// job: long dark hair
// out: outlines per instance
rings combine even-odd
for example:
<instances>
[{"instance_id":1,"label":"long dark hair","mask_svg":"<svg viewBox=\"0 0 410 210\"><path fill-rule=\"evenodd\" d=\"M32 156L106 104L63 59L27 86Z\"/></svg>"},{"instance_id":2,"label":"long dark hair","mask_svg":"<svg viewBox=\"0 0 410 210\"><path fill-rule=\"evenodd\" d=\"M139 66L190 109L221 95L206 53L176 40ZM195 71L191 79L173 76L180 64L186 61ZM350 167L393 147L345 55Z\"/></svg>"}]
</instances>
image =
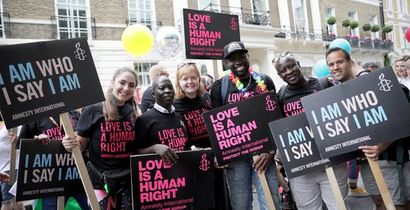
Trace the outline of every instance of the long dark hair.
<instances>
[{"instance_id":1,"label":"long dark hair","mask_svg":"<svg viewBox=\"0 0 410 210\"><path fill-rule=\"evenodd\" d=\"M128 72L132 74L135 78L136 85L137 87L137 75L135 71L129 68L125 67L118 69L114 74L112 79L112 83L108 89L107 90L106 95L106 99L103 103L103 114L106 121L110 121L119 120L119 115L117 107L117 100L114 96L113 93L113 89L112 85L116 78L123 73ZM136 105L134 97L134 92L132 96L127 102L126 100L125 104L129 104L133 107L133 111L136 116L140 115L139 114L138 108Z\"/></svg>"}]
</instances>

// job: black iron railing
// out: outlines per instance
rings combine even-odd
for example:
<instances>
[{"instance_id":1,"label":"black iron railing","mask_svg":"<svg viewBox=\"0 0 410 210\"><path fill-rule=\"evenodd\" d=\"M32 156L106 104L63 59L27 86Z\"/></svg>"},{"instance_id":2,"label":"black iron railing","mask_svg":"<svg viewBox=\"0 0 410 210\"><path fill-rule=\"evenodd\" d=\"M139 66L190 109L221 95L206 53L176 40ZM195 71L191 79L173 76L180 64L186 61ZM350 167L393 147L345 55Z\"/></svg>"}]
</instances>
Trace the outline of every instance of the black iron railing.
<instances>
[{"instance_id":1,"label":"black iron railing","mask_svg":"<svg viewBox=\"0 0 410 210\"><path fill-rule=\"evenodd\" d=\"M238 15L239 19L242 23L256 25L262 25L266 26L271 25L271 20L270 16L269 11L256 10L241 8L243 7L233 7L223 6L211 3L201 10L204 10L219 13L227 14Z\"/></svg>"}]
</instances>

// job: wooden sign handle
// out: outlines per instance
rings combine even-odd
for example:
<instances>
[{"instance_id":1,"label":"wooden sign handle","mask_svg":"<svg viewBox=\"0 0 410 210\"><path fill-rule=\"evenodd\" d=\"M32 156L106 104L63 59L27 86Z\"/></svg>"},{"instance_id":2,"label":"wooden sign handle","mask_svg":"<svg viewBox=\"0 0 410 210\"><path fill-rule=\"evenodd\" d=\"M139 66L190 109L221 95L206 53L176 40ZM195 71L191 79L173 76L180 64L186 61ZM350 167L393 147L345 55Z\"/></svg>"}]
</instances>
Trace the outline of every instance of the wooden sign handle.
<instances>
[{"instance_id":1,"label":"wooden sign handle","mask_svg":"<svg viewBox=\"0 0 410 210\"><path fill-rule=\"evenodd\" d=\"M64 210L65 206L65 197L63 196L58 196L57 199L57 210Z\"/></svg>"},{"instance_id":2,"label":"wooden sign handle","mask_svg":"<svg viewBox=\"0 0 410 210\"><path fill-rule=\"evenodd\" d=\"M334 167L327 167L326 169L326 173L330 183L332 191L335 197L337 205L339 210L345 210L347 209L339 187L338 184L333 168Z\"/></svg>"},{"instance_id":3,"label":"wooden sign handle","mask_svg":"<svg viewBox=\"0 0 410 210\"><path fill-rule=\"evenodd\" d=\"M368 162L374 177L380 193L382 197L382 199L387 210L394 210L396 209L393 202L392 198L388 190L387 186L383 177L379 166L377 162L368 158L367 157Z\"/></svg>"},{"instance_id":4,"label":"wooden sign handle","mask_svg":"<svg viewBox=\"0 0 410 210\"><path fill-rule=\"evenodd\" d=\"M89 175L86 167L84 161L81 151L80 146L78 145L72 149L72 153L83 184L85 190L90 203L93 210L100 210L99 205L91 183ZM67 112L65 113L60 114L60 120L64 128L65 132L65 134L74 137L74 131L68 114Z\"/></svg>"},{"instance_id":5,"label":"wooden sign handle","mask_svg":"<svg viewBox=\"0 0 410 210\"><path fill-rule=\"evenodd\" d=\"M265 199L267 203L269 210L276 210L275 205L273 199L271 195L271 192L269 188L267 179L265 173L265 171L261 172L263 173L258 173L258 177L262 186L265 197ZM258 156L253 156L253 159L255 162Z\"/></svg>"},{"instance_id":6,"label":"wooden sign handle","mask_svg":"<svg viewBox=\"0 0 410 210\"><path fill-rule=\"evenodd\" d=\"M16 148L17 140L13 141L11 144L10 152L11 150L10 162L9 177L9 182L10 186L11 184L12 186L15 181L16 175ZM8 130L10 132L16 135L17 135L17 129L16 127Z\"/></svg>"}]
</instances>

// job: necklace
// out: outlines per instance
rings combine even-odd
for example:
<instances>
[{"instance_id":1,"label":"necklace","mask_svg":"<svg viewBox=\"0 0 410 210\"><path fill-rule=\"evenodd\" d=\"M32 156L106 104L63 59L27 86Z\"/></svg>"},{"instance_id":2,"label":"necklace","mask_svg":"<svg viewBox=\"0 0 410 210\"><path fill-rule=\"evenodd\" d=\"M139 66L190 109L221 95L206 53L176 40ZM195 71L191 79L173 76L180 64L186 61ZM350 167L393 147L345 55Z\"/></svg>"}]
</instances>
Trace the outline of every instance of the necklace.
<instances>
[{"instance_id":1,"label":"necklace","mask_svg":"<svg viewBox=\"0 0 410 210\"><path fill-rule=\"evenodd\" d=\"M267 88L265 82L259 74L251 69L249 70L251 75L251 76L246 87L244 87L244 85L240 80L240 79L233 74L231 70L231 72L229 72L229 79L235 84L236 88L242 92L246 92L250 84L252 78L256 80L257 86L257 90L259 93L264 92L266 92Z\"/></svg>"}]
</instances>

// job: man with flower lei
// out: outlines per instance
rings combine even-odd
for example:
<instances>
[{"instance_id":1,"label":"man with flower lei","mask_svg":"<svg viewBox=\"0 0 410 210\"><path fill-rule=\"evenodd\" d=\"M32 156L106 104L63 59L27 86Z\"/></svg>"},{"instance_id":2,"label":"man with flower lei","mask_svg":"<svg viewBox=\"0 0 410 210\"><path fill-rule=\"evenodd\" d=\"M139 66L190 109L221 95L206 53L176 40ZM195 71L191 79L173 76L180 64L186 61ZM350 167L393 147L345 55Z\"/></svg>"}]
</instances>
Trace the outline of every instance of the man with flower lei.
<instances>
[{"instance_id":1,"label":"man with flower lei","mask_svg":"<svg viewBox=\"0 0 410 210\"><path fill-rule=\"evenodd\" d=\"M256 72L249 68L250 64L249 60L248 51L242 42L232 42L224 47L224 63L230 69L230 73L215 82L211 90L211 96L213 108L240 101L247 98L269 91L275 91L275 87L272 80L266 75ZM265 173L271 193L271 195L275 203L276 209L280 209L276 178L275 163L273 160L273 152L260 154L254 162L251 158L244 160L235 162L223 167L225 169L228 183L232 209L237 210L248 209L252 209L252 181L254 181L261 209L268 209L261 185L257 173Z\"/></svg>"}]
</instances>

